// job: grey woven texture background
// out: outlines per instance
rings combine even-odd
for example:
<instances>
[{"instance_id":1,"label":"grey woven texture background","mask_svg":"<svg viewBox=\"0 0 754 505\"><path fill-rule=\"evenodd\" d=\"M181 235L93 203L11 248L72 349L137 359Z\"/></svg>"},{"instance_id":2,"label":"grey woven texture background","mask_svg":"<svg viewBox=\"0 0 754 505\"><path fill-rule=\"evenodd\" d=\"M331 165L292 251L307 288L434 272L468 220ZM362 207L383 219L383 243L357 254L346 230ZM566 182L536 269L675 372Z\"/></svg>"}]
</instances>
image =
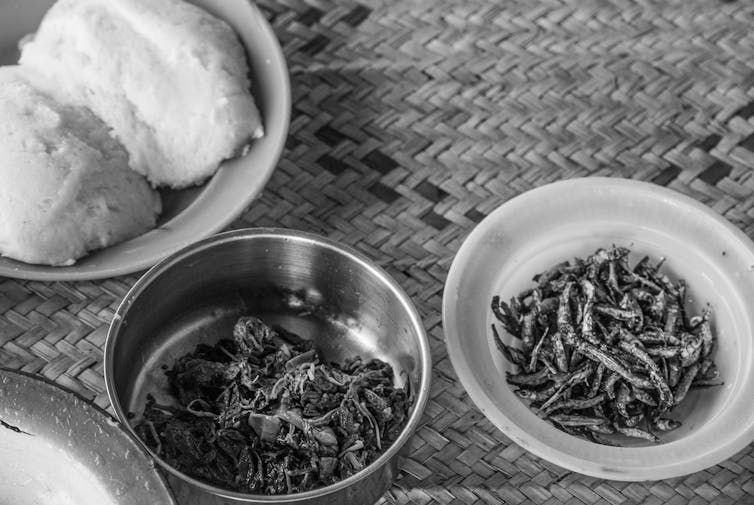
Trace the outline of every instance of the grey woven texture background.
<instances>
[{"instance_id":1,"label":"grey woven texture background","mask_svg":"<svg viewBox=\"0 0 754 505\"><path fill-rule=\"evenodd\" d=\"M512 504L754 503L754 446L749 446L721 464L689 476L657 482L629 483L598 480L564 470L521 450L481 416L457 380L445 350L441 320L442 287L455 252L472 227L503 202L527 190L558 179L596 175L635 178L674 188L709 205L754 238L754 2L710 0L376 0L259 0L259 4L278 35L287 57L293 86L293 113L289 140L279 166L262 195L231 227L280 226L320 233L358 248L383 266L413 298L429 333L435 367L432 391L423 424L413 438L400 477L381 503ZM94 282L50 283L0 279L0 365L41 374L81 393L108 408L102 373L102 351L108 324L119 301L138 275Z\"/></svg>"}]
</instances>

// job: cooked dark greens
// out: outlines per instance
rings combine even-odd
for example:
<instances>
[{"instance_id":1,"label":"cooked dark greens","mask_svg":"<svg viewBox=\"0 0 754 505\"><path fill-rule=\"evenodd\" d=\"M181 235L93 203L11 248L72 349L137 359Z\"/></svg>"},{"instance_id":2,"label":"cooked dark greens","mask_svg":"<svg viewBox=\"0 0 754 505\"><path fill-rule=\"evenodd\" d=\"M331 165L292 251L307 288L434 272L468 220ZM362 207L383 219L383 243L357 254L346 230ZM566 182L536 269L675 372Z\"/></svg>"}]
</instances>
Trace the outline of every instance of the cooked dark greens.
<instances>
[{"instance_id":1,"label":"cooked dark greens","mask_svg":"<svg viewBox=\"0 0 754 505\"><path fill-rule=\"evenodd\" d=\"M672 409L682 402L690 388L712 385L719 374L712 358L716 340L711 328L711 312L706 306L700 315L689 317L686 306L686 286L683 280L674 282L660 270L664 259L653 265L647 256L630 267L628 247L614 247L607 249L601 248L586 258L560 263L534 277L535 286L504 302L497 295L492 298L491 310L504 329L518 341L517 346L504 343L495 325L492 329L494 341L507 360L517 366L517 373L506 373L508 383L515 386L517 395L528 402L537 413L564 431L604 444L614 445L616 437L605 437L616 434L659 442L658 433L678 428L681 422L670 417Z\"/></svg>"},{"instance_id":2,"label":"cooked dark greens","mask_svg":"<svg viewBox=\"0 0 754 505\"><path fill-rule=\"evenodd\" d=\"M280 328L273 329L255 317L243 317L235 324L232 340L223 340L214 346L200 345L191 353L179 358L165 374L178 402L163 406L149 396L143 415L134 426L137 435L163 460L183 473L210 484L238 492L273 495L301 492L328 485L349 477L371 463L397 439L408 418L410 402L408 389L395 387L393 369L388 363L375 359L365 362L356 357L342 364L324 362L310 342Z\"/></svg>"}]
</instances>

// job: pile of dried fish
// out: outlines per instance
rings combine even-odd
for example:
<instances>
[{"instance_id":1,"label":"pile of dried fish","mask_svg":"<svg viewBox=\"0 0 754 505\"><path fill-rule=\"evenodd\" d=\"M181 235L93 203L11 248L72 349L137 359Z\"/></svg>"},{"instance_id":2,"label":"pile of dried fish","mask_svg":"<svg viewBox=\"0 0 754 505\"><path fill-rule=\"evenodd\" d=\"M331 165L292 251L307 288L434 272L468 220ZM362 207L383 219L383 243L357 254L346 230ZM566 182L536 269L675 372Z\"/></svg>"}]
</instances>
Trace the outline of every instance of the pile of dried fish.
<instances>
[{"instance_id":1,"label":"pile of dried fish","mask_svg":"<svg viewBox=\"0 0 754 505\"><path fill-rule=\"evenodd\" d=\"M176 405L160 405L150 396L142 417L134 427L140 438L167 463L188 475L222 488L247 493L273 495L307 491L345 479L371 463L396 440L407 421L410 402L407 390L395 387L392 366L379 360L363 361L356 357L342 365L322 362L312 344L282 329L272 329L255 317L243 317L234 325L233 340L224 340L215 346L199 345L195 351L178 359L166 373L177 400Z\"/></svg>"},{"instance_id":2,"label":"pile of dried fish","mask_svg":"<svg viewBox=\"0 0 754 505\"><path fill-rule=\"evenodd\" d=\"M659 442L658 433L678 428L680 422L669 417L671 410L682 401L691 387L708 385L719 376L712 357L716 339L711 330L709 309L705 308L700 316L690 317L685 308L685 281L674 282L660 270L663 260L653 266L647 256L630 268L629 249L614 246L609 249L599 249L587 258L561 263L534 277L535 286L504 303L497 295L492 300L493 313L506 331L518 340L520 345L505 345L494 323L491 328L497 347L507 359L518 367L518 373L507 373L507 381L517 387L516 393L543 417L564 431L604 444L615 445L613 433Z\"/></svg>"}]
</instances>

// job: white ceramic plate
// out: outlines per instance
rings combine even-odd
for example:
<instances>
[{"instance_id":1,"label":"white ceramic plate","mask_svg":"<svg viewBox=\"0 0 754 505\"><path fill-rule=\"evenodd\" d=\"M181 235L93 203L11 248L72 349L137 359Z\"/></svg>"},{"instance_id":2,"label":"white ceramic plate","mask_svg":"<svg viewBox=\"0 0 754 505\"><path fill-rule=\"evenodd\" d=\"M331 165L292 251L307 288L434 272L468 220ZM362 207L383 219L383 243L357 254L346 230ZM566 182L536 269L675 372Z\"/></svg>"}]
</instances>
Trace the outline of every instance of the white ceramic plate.
<instances>
[{"instance_id":1,"label":"white ceramic plate","mask_svg":"<svg viewBox=\"0 0 754 505\"><path fill-rule=\"evenodd\" d=\"M203 186L179 191L162 191L164 211L156 229L136 238L90 254L69 267L54 267L28 264L0 257L0 276L42 280L86 280L111 277L143 270L186 245L221 230L240 214L262 190L275 168L285 143L290 119L290 85L284 56L274 33L262 13L248 0L192 0L198 5L228 22L237 32L246 48L251 69L252 91L263 118L266 136L255 141L246 156L223 163L216 174ZM35 31L43 15L52 4L54 0L0 0L0 64L14 64L18 59L17 42L25 34Z\"/></svg>"},{"instance_id":2,"label":"white ceramic plate","mask_svg":"<svg viewBox=\"0 0 754 505\"><path fill-rule=\"evenodd\" d=\"M23 373L0 369L0 492L0 503L12 503L18 505L48 504L65 505L173 505L175 501L165 481L156 468L154 462L133 438L126 433L115 420L98 408L73 393L45 380Z\"/></svg>"},{"instance_id":3,"label":"white ceramic plate","mask_svg":"<svg viewBox=\"0 0 754 505\"><path fill-rule=\"evenodd\" d=\"M754 440L754 347L752 302L754 298L754 245L748 237L713 210L678 192L649 183L597 177L562 181L534 189L503 204L479 224L464 241L451 266L443 297L443 323L448 353L459 378L480 410L510 439L540 457L568 469L600 478L631 481L663 479L691 473L722 462ZM628 447L603 446L566 434L538 417L519 399L505 380L505 371L512 368L496 349L489 329L494 319L490 308L492 295L498 294L505 300L533 285L532 276L561 261L589 255L598 248L614 245L632 248L631 265L646 254L655 259L667 257L664 271L674 278L684 278L688 284L688 297L697 305L710 304L719 344L714 358L725 384L715 388L692 390L675 412L684 421L681 428L663 435L661 444L638 443ZM691 313L699 313L699 307L690 307Z\"/></svg>"}]
</instances>

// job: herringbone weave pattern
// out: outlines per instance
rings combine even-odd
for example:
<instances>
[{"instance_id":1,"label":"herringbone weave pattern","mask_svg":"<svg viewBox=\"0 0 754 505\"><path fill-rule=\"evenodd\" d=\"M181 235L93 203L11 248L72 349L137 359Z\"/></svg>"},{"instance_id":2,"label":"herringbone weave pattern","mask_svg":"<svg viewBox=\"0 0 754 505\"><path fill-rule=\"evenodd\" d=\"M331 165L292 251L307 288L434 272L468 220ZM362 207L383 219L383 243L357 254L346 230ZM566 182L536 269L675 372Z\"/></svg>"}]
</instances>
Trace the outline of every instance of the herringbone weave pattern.
<instances>
[{"instance_id":1,"label":"herringbone weave pattern","mask_svg":"<svg viewBox=\"0 0 754 505\"><path fill-rule=\"evenodd\" d=\"M457 381L445 351L440 313L443 284L454 254L472 227L501 203L526 190L558 179L594 175L637 178L669 186L708 204L754 238L754 3L745 1L688 0L259 0L287 54L294 95L290 137L281 162L262 196L232 226L281 226L321 233L358 248L384 266L413 297L430 336L435 367L431 399L398 481L381 503L514 504L754 503L754 446L747 447L724 463L684 478L645 483L603 481L571 473L530 455L506 438L481 416ZM131 276L99 282L47 283L0 279L0 365L40 373L107 406L102 374L102 351L107 326L118 302L137 277Z\"/></svg>"}]
</instances>

